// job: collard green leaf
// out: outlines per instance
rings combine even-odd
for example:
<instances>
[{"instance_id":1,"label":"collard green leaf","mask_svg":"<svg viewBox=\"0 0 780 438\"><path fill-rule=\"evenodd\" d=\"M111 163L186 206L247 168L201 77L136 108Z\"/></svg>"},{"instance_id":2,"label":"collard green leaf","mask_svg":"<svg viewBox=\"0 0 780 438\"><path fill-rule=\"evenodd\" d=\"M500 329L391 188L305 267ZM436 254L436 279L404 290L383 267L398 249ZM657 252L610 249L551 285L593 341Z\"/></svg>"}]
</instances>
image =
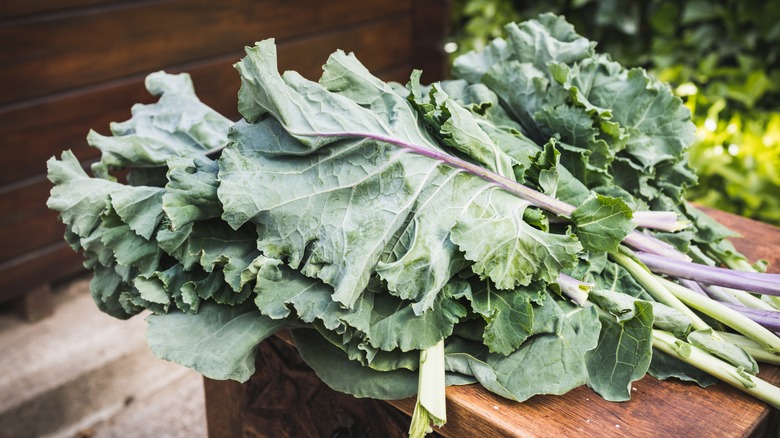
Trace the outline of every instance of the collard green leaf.
<instances>
[{"instance_id":1,"label":"collard green leaf","mask_svg":"<svg viewBox=\"0 0 780 438\"><path fill-rule=\"evenodd\" d=\"M486 362L496 373L497 381L510 392L515 399L523 401L537 394L563 394L576 387L585 384L589 378L585 359L586 353L597 347L599 332L601 327L594 307L575 309L565 312L567 317L561 326L560 332L556 334L541 334L531 337L522 344L518 350L507 356L493 354L488 356Z\"/></svg>"},{"instance_id":2,"label":"collard green leaf","mask_svg":"<svg viewBox=\"0 0 780 438\"><path fill-rule=\"evenodd\" d=\"M495 370L483 360L487 353L487 348L479 342L470 342L462 338L454 337L450 339L445 348L445 368L449 371L469 376L473 376L484 388L498 395L511 400L516 400L515 396L499 381Z\"/></svg>"},{"instance_id":3,"label":"collard green leaf","mask_svg":"<svg viewBox=\"0 0 780 438\"><path fill-rule=\"evenodd\" d=\"M51 208L61 212L61 219L68 227L68 232L81 238L80 245L97 255L103 265L107 266L110 262L107 258L110 250L119 265L137 267L141 273L148 274L155 270L160 256L159 249L152 238L162 218L162 191L158 188L128 186L87 175L74 155L69 151L63 153L62 160L49 159L49 178L55 185L46 204Z\"/></svg>"},{"instance_id":4,"label":"collard green leaf","mask_svg":"<svg viewBox=\"0 0 780 438\"><path fill-rule=\"evenodd\" d=\"M634 224L631 220L633 212L621 198L610 198L597 194L580 205L571 215L576 225L576 233L584 248L589 251L598 252L607 252L616 251L620 243L634 228Z\"/></svg>"},{"instance_id":5,"label":"collard green leaf","mask_svg":"<svg viewBox=\"0 0 780 438\"><path fill-rule=\"evenodd\" d=\"M149 276L142 276L136 277L133 283L135 287L140 293L140 298L149 303L148 308L155 307L159 310L155 313L167 313L172 300L168 294L163 280L160 277L160 273L156 271Z\"/></svg>"},{"instance_id":6,"label":"collard green leaf","mask_svg":"<svg viewBox=\"0 0 780 438\"><path fill-rule=\"evenodd\" d=\"M693 139L693 128L688 111L666 86L650 78L642 70L627 70L604 55L595 54L592 43L575 33L573 28L560 17L542 15L537 19L506 27L508 37L480 53L469 53L454 60L454 75L472 83L482 83L498 95L511 116L522 125L523 133L541 145L554 136L561 141L562 161L569 171L590 189L605 194L610 186L616 185L625 189L625 194L652 201L663 193L679 199L685 188L695 183L695 176L685 164L687 147ZM625 201L632 205L637 203L626 197Z\"/></svg>"},{"instance_id":7,"label":"collard green leaf","mask_svg":"<svg viewBox=\"0 0 780 438\"><path fill-rule=\"evenodd\" d=\"M123 190L113 190L111 194L111 202L112 206L121 219L137 234L147 240L150 240L156 231L163 217L162 204L163 191L155 187L132 187L122 186Z\"/></svg>"},{"instance_id":8,"label":"collard green leaf","mask_svg":"<svg viewBox=\"0 0 780 438\"><path fill-rule=\"evenodd\" d=\"M626 152L647 168L666 160L677 160L693 140L694 127L690 120L690 113L681 100L672 94L666 86L655 80L651 80L643 70L636 69L621 73L619 80L604 81L601 87L592 87L586 95L593 104L612 108L613 120L629 131L629 135L625 147Z\"/></svg>"},{"instance_id":9,"label":"collard green leaf","mask_svg":"<svg viewBox=\"0 0 780 438\"><path fill-rule=\"evenodd\" d=\"M706 330L697 330L688 334L687 339L690 344L700 348L722 359L737 368L754 375L758 372L758 366L755 359L738 346L732 343L725 341L714 333L711 328Z\"/></svg>"},{"instance_id":10,"label":"collard green leaf","mask_svg":"<svg viewBox=\"0 0 780 438\"><path fill-rule=\"evenodd\" d=\"M156 313L167 313L170 306L173 305L181 311L189 313L197 313L202 299L214 298L214 292L208 289L214 288L216 283L224 288L224 277L211 273L207 273L199 269L185 270L183 265L177 263L169 268L162 271L156 271L149 275L138 275L133 281L133 285L139 292L139 297L146 302L144 306ZM216 302L222 301L217 298Z\"/></svg>"},{"instance_id":11,"label":"collard green leaf","mask_svg":"<svg viewBox=\"0 0 780 438\"><path fill-rule=\"evenodd\" d=\"M534 142L541 143L547 140L534 119L534 115L542 108L549 93L554 93L554 89L550 90L550 80L544 73L530 63L520 63L517 59L495 63L480 80L498 95L509 113L523 127L523 133L529 136Z\"/></svg>"},{"instance_id":12,"label":"collard green leaf","mask_svg":"<svg viewBox=\"0 0 780 438\"><path fill-rule=\"evenodd\" d=\"M412 350L422 350L436 344L440 340L450 336L457 321L466 315L466 308L455 300L443 293L438 295L436 300L431 308L420 315L416 315L410 302L401 300L389 294L380 292L374 294L369 327L362 327L352 321L351 325L365 332L367 338L374 347L382 350L389 351L397 348L404 352Z\"/></svg>"},{"instance_id":13,"label":"collard green leaf","mask_svg":"<svg viewBox=\"0 0 780 438\"><path fill-rule=\"evenodd\" d=\"M59 212L61 221L69 227L70 231L81 237L86 237L98 224L101 216L108 206L109 201L108 197L111 192L121 188L119 184L104 180L94 179L88 176L81 166L79 161L71 151L64 151L60 160L53 158L47 161L49 179L54 185L47 203L48 207Z\"/></svg>"},{"instance_id":14,"label":"collard green leaf","mask_svg":"<svg viewBox=\"0 0 780 438\"><path fill-rule=\"evenodd\" d=\"M287 318L294 309L298 318L305 323L310 323L319 318L327 330L335 330L342 325L340 317L349 312L331 298L332 288L319 280L307 277L285 266L280 266L276 269L267 269L262 271L257 279L255 303L262 313L274 319L280 319Z\"/></svg>"},{"instance_id":15,"label":"collard green leaf","mask_svg":"<svg viewBox=\"0 0 780 438\"><path fill-rule=\"evenodd\" d=\"M593 279L596 284L596 289L605 290L624 294L647 301L653 301L652 297L634 280L630 273L621 266L611 261L605 261L603 269L599 272L595 273Z\"/></svg>"},{"instance_id":16,"label":"collard green leaf","mask_svg":"<svg viewBox=\"0 0 780 438\"><path fill-rule=\"evenodd\" d=\"M247 156L230 148L224 151L220 163L220 197L225 209L224 217L235 229L250 219L257 225L259 238L257 246L267 256L287 261L294 268L309 276L319 278L334 287L337 300L351 307L368 282L369 277L383 250L403 224L414 202L414 193L408 185L422 186L426 174L416 174L410 183L404 173L403 163L391 156L399 151L392 147L360 142L333 152L330 157L318 154L280 160L261 155Z\"/></svg>"},{"instance_id":17,"label":"collard green leaf","mask_svg":"<svg viewBox=\"0 0 780 438\"><path fill-rule=\"evenodd\" d=\"M150 274L157 270L162 252L155 241L149 241L134 233L131 229L112 209L108 209L102 217L102 221L96 230L94 236L99 237L104 247L111 248L118 265L136 268L141 275Z\"/></svg>"},{"instance_id":18,"label":"collard green leaf","mask_svg":"<svg viewBox=\"0 0 780 438\"><path fill-rule=\"evenodd\" d=\"M213 379L224 380L230 379L243 382L249 379L255 371L255 350L259 343L287 324L286 320L275 320L263 315L252 305L230 306L204 303L197 314L182 313L177 311L162 315L152 315L148 316L147 340L152 351L156 356L196 370L205 376Z\"/></svg>"},{"instance_id":19,"label":"collard green leaf","mask_svg":"<svg viewBox=\"0 0 780 438\"><path fill-rule=\"evenodd\" d=\"M513 54L506 40L502 38L495 38L489 42L482 52L478 52L472 51L456 58L453 62L453 76L464 79L473 83L480 82L483 76L493 65L510 58Z\"/></svg>"},{"instance_id":20,"label":"collard green leaf","mask_svg":"<svg viewBox=\"0 0 780 438\"><path fill-rule=\"evenodd\" d=\"M218 164L214 161L202 156L172 158L167 161L168 169L167 175L168 181L162 201L165 214L174 230L190 223L220 217L222 212L221 205L217 196L217 188L219 184L217 179L218 169Z\"/></svg>"},{"instance_id":21,"label":"collard green leaf","mask_svg":"<svg viewBox=\"0 0 780 438\"><path fill-rule=\"evenodd\" d=\"M442 90L433 85L427 95L423 91L419 82L421 71L414 71L409 85L412 100L420 111L430 130L436 133L438 138L445 144L464 154L491 171L508 178L513 179L512 161L481 127L479 122L470 111L463 107Z\"/></svg>"},{"instance_id":22,"label":"collard green leaf","mask_svg":"<svg viewBox=\"0 0 780 438\"><path fill-rule=\"evenodd\" d=\"M235 230L220 220L208 220L188 224L175 231L162 229L156 235L161 249L178 260L188 270L198 265L208 272L221 267L226 281L237 293L243 288L242 274L259 255L256 245L256 234L251 228L245 227Z\"/></svg>"},{"instance_id":23,"label":"collard green leaf","mask_svg":"<svg viewBox=\"0 0 780 438\"><path fill-rule=\"evenodd\" d=\"M375 270L387 284L392 293L404 299L418 300L414 308L418 315L430 308L438 293L454 274L467 267L468 263L451 238L450 232L471 202L473 197L485 189L484 182L463 173L454 172L446 179L429 183L420 194L415 205L410 222L400 230L396 241L386 247L386 257L377 264Z\"/></svg>"},{"instance_id":24,"label":"collard green leaf","mask_svg":"<svg viewBox=\"0 0 780 438\"><path fill-rule=\"evenodd\" d=\"M624 401L630 399L632 382L641 379L646 373L652 359L652 339L653 307L651 303L636 300L629 318L625 312L616 316L609 314L604 315L600 318L602 326L598 346L593 350L587 353L588 385L608 401Z\"/></svg>"},{"instance_id":25,"label":"collard green leaf","mask_svg":"<svg viewBox=\"0 0 780 438\"><path fill-rule=\"evenodd\" d=\"M657 328L671 332L678 336L685 337L691 330L691 322L690 318L679 311L673 308L658 302L652 301L642 300L625 293L600 289L592 289L589 294L589 299L599 306L602 309L610 313L620 322L631 319L636 317L636 301L649 302L652 304L652 310L653 318L652 325Z\"/></svg>"},{"instance_id":26,"label":"collard green leaf","mask_svg":"<svg viewBox=\"0 0 780 438\"><path fill-rule=\"evenodd\" d=\"M319 378L332 389L361 398L367 397L385 400L404 399L417 393L417 373L404 369L381 372L362 366L359 362L350 360L342 350L323 339L317 331L310 329L297 329L292 332L295 345L304 361L311 366Z\"/></svg>"},{"instance_id":27,"label":"collard green leaf","mask_svg":"<svg viewBox=\"0 0 780 438\"><path fill-rule=\"evenodd\" d=\"M222 153L218 194L224 206L223 218L235 228L250 220L258 226L259 249L268 256L288 261L291 267L334 287L334 299L350 308L368 283L372 271L379 265L392 292L419 301L418 314L431 306L439 290L463 264L447 236L453 223L476 194L492 187L477 177L445 166L424 154L425 150L441 151L423 129L409 103L391 88L372 76L352 58L340 53L334 54L324 68L323 82L337 94L290 73L281 78L276 71L274 47L269 41L250 49L238 67L243 79L240 102L246 119L257 124L238 124L231 137L233 145ZM579 248L571 236L551 237L518 223L493 234L511 244L519 240L537 256L549 250L566 260ZM254 144L258 139L253 126L270 123L260 117L269 113L301 144L288 140L272 142L273 151L267 154L261 145ZM371 139L352 139L349 133L387 135L419 146L423 153L414 153ZM525 283L540 274L551 282L556 271L527 269L518 282ZM525 202L507 195L503 201L522 218ZM379 262L397 263L409 279L399 282L399 274ZM290 155L282 156L281 146L291 147ZM526 236L517 237L518 226ZM307 145L313 152L301 154ZM441 204L450 208L442 214ZM344 90L344 82L350 85L349 92Z\"/></svg>"},{"instance_id":28,"label":"collard green leaf","mask_svg":"<svg viewBox=\"0 0 780 438\"><path fill-rule=\"evenodd\" d=\"M451 238L465 254L466 258L474 263L472 270L483 278L490 278L499 289L511 289L517 286L530 284L532 280L537 278L549 283L553 282L561 270L573 267L577 262L576 254L582 248L573 234L563 235L550 234L534 228L523 221L523 213L529 204L518 200L505 192L498 190L492 190L483 194L472 203L466 215L459 219L452 231Z\"/></svg>"},{"instance_id":29,"label":"collard green leaf","mask_svg":"<svg viewBox=\"0 0 780 438\"><path fill-rule=\"evenodd\" d=\"M507 355L514 351L533 333L534 325L534 310L531 302L533 294L538 294L538 290L530 293L523 288L508 290L498 290L491 284L487 282L472 285L467 296L471 303L472 310L483 317L486 323L483 333L484 343L492 352ZM545 289L545 285L535 284L537 288Z\"/></svg>"},{"instance_id":30,"label":"collard green leaf","mask_svg":"<svg viewBox=\"0 0 780 438\"><path fill-rule=\"evenodd\" d=\"M111 128L112 136L104 136L92 131L88 134L88 142L102 151L101 164L106 166L133 167L164 166L169 158L203 152L224 145L228 130L232 122L201 102L195 94L191 78L186 74L171 75L163 72L157 72L148 76L145 83L147 90L153 95L161 97L158 102L148 105L135 105L132 110L132 118L122 123L112 123Z\"/></svg>"},{"instance_id":31,"label":"collard green leaf","mask_svg":"<svg viewBox=\"0 0 780 438\"><path fill-rule=\"evenodd\" d=\"M561 164L561 154L559 150L560 143L553 138L544 145L543 149L537 153L533 160L533 166L527 173L529 179L534 180L544 193L572 205L580 205L591 196L590 190L581 181L574 177L568 169Z\"/></svg>"},{"instance_id":32,"label":"collard green leaf","mask_svg":"<svg viewBox=\"0 0 780 438\"><path fill-rule=\"evenodd\" d=\"M521 62L530 62L538 68L546 67L552 62L571 64L593 55L595 44L577 34L573 26L566 21L564 17L548 13L540 15L536 20L530 20L520 23L511 23L505 28L514 53L514 57Z\"/></svg>"},{"instance_id":33,"label":"collard green leaf","mask_svg":"<svg viewBox=\"0 0 780 438\"><path fill-rule=\"evenodd\" d=\"M510 117L501 105L498 96L484 84L478 83L471 84L463 80L450 80L433 84L442 89L459 104L470 111L479 127L502 152L510 157L514 173L514 178L518 181L523 181L525 172L532 168L532 158L540 152L540 147L530 139L522 134L522 127Z\"/></svg>"},{"instance_id":34,"label":"collard green leaf","mask_svg":"<svg viewBox=\"0 0 780 438\"><path fill-rule=\"evenodd\" d=\"M126 319L141 312L145 309L140 306L126 306L120 300L120 296L124 293L132 289L132 285L128 283L126 278L117 272L123 269L113 264L106 266L100 264L96 264L91 268L94 274L89 283L91 295L98 309L103 312L118 319Z\"/></svg>"}]
</instances>

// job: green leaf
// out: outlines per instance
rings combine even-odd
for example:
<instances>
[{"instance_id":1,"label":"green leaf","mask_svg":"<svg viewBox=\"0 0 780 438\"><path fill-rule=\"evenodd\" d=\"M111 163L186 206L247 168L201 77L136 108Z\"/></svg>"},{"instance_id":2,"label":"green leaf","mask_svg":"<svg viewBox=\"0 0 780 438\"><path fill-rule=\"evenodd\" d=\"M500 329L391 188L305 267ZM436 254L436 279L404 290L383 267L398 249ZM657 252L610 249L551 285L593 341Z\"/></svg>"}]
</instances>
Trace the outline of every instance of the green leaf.
<instances>
[{"instance_id":1,"label":"green leaf","mask_svg":"<svg viewBox=\"0 0 780 438\"><path fill-rule=\"evenodd\" d=\"M468 263L454 243L450 232L476 195L485 189L484 181L462 173L452 173L445 180L433 182L421 192L416 202L409 224L397 234L397 241L387 246L385 260L380 260L375 269L392 293L404 299L418 300L414 308L418 315L430 308L438 293L447 283L454 274L467 267Z\"/></svg>"},{"instance_id":2,"label":"green leaf","mask_svg":"<svg viewBox=\"0 0 780 438\"><path fill-rule=\"evenodd\" d=\"M208 220L188 224L175 231L161 229L157 235L160 248L184 265L187 270L199 265L207 272L211 272L215 269L221 268L225 276L225 281L238 293L243 287L242 274L258 256L259 252L256 247L257 236L252 228L246 227L234 230L221 220Z\"/></svg>"},{"instance_id":3,"label":"green leaf","mask_svg":"<svg viewBox=\"0 0 780 438\"><path fill-rule=\"evenodd\" d=\"M167 173L168 182L165 187L165 193L162 200L164 211L174 230L190 223L220 217L222 212L221 205L217 196L217 188L219 184L217 177L219 167L217 163L204 157L188 157L172 158L167 161L169 169Z\"/></svg>"},{"instance_id":4,"label":"green leaf","mask_svg":"<svg viewBox=\"0 0 780 438\"><path fill-rule=\"evenodd\" d=\"M618 322L635 318L637 302L650 302L652 305L652 310L653 318L652 325L657 328L668 331L680 336L686 336L691 330L691 322L690 318L679 311L673 308L658 302L652 301L649 296L645 299L640 299L623 292L600 289L592 289L589 294L589 299L601 308L616 317Z\"/></svg>"},{"instance_id":5,"label":"green leaf","mask_svg":"<svg viewBox=\"0 0 780 438\"><path fill-rule=\"evenodd\" d=\"M47 202L48 207L59 212L61 221L67 225L72 232L81 237L87 237L98 224L101 216L108 206L109 201L108 197L111 192L120 188L119 184L104 180L91 178L84 171L75 155L70 151L64 151L60 161L54 158L48 159L48 179L55 185Z\"/></svg>"},{"instance_id":6,"label":"green leaf","mask_svg":"<svg viewBox=\"0 0 780 438\"><path fill-rule=\"evenodd\" d=\"M577 207L571 216L576 225L576 234L585 249L594 252L607 252L616 251L623 239L632 231L635 226L631 220L633 212L621 198L611 198L597 194Z\"/></svg>"},{"instance_id":7,"label":"green leaf","mask_svg":"<svg viewBox=\"0 0 780 438\"><path fill-rule=\"evenodd\" d=\"M128 167L164 166L169 158L207 151L225 145L228 130L232 122L201 102L195 94L189 74L170 75L163 72L157 72L147 76L145 84L147 89L152 95L161 96L158 102L150 105L137 105L133 107L131 119L121 123L112 123L111 128L112 136L105 136L90 130L87 140L89 144L102 150L101 164L105 166Z\"/></svg>"},{"instance_id":8,"label":"green leaf","mask_svg":"<svg viewBox=\"0 0 780 438\"><path fill-rule=\"evenodd\" d=\"M531 302L533 294L538 295L538 289L544 290L544 285L535 284L530 287L528 292L523 288L505 291L495 289L490 283L481 282L477 285L473 285L466 297L471 301L472 310L483 317L486 322L483 334L485 345L489 347L490 352L508 355L514 351L533 333L534 325L534 312ZM532 286L536 286L536 291Z\"/></svg>"},{"instance_id":9,"label":"green leaf","mask_svg":"<svg viewBox=\"0 0 780 438\"><path fill-rule=\"evenodd\" d=\"M608 401L624 401L630 399L632 382L641 379L646 373L652 359L652 341L653 307L651 303L636 300L629 318L624 312L617 315L605 314L600 317L602 327L598 346L587 354L588 385Z\"/></svg>"},{"instance_id":10,"label":"green leaf","mask_svg":"<svg viewBox=\"0 0 780 438\"><path fill-rule=\"evenodd\" d=\"M601 272L596 272L593 279L596 284L595 290L602 290L625 294L629 296L647 301L653 301L652 297L637 283L629 272L624 268L618 264L611 261L605 261Z\"/></svg>"},{"instance_id":11,"label":"green leaf","mask_svg":"<svg viewBox=\"0 0 780 438\"><path fill-rule=\"evenodd\" d=\"M315 330L307 329L293 330L293 340L302 358L315 372L320 379L332 389L361 398L367 397L383 400L393 400L411 397L417 392L417 373L404 369L381 372L363 366L358 362L350 360L343 351L325 340Z\"/></svg>"},{"instance_id":12,"label":"green leaf","mask_svg":"<svg viewBox=\"0 0 780 438\"><path fill-rule=\"evenodd\" d=\"M76 157L69 150L62 154L62 160L51 159L47 162L49 170L48 177L55 185L47 202L49 208L59 211L61 219L68 226L70 231L83 238L89 237L100 223L102 217L110 217L117 216L117 220L112 222L113 227L124 225L128 231L139 238L138 242L150 240L157 229L162 219L162 199L163 191L159 188L129 186L99 178L90 177L82 168Z\"/></svg>"},{"instance_id":13,"label":"green leaf","mask_svg":"<svg viewBox=\"0 0 780 438\"><path fill-rule=\"evenodd\" d=\"M89 283L91 295L98 309L102 312L119 319L127 319L141 312L144 308L140 306L127 306L119 299L122 294L132 290L133 286L128 283L126 278L117 272L124 269L113 264L105 265L97 264L91 268L94 274Z\"/></svg>"},{"instance_id":14,"label":"green leaf","mask_svg":"<svg viewBox=\"0 0 780 438\"><path fill-rule=\"evenodd\" d=\"M492 192L491 185L476 176L442 165L440 161L425 155L426 151L441 152L420 124L410 104L390 87L372 76L352 57L336 52L324 67L323 84L339 92L333 93L290 72L281 78L276 71L274 47L270 41L249 49L246 57L238 66L243 82L240 100L244 117L257 125L237 124L231 137L233 144L221 154L218 193L224 207L223 218L235 228L251 220L258 227L258 248L267 256L287 261L291 267L334 287L334 299L350 308L364 290L374 269L379 267L393 294L418 301L417 314L423 312L433 304L437 293L464 263L447 236L456 219L478 193ZM579 247L571 236L552 237L520 224L525 234L524 246L539 255L548 250L567 260ZM300 143L291 140L271 141L268 149L258 139L253 126L280 122ZM417 145L422 150L418 154L368 138L351 139L350 132L359 136L386 135ZM552 279L556 274L526 266L522 284L539 275ZM509 195L502 201L521 215L527 203ZM505 227L500 238L517 241L517 226ZM291 148L287 156L278 148ZM269 112L278 122L269 117L259 120ZM312 151L304 155L307 145ZM347 92L342 84L351 85Z\"/></svg>"},{"instance_id":15,"label":"green leaf","mask_svg":"<svg viewBox=\"0 0 780 438\"><path fill-rule=\"evenodd\" d=\"M491 137L482 129L478 120L472 113L452 99L445 91L437 89L436 85L432 86L429 94L425 95L419 82L421 71L414 71L409 86L411 93L410 97L417 106L431 131L436 132L443 143L468 156L481 165L495 173L512 179L514 175L511 158L492 141Z\"/></svg>"},{"instance_id":16,"label":"green leaf","mask_svg":"<svg viewBox=\"0 0 780 438\"><path fill-rule=\"evenodd\" d=\"M99 238L104 246L111 249L118 264L122 266L137 268L139 274L149 274L156 270L159 264L162 253L156 242L147 240L133 232L128 224L123 222L116 212L108 208L105 214L101 217L102 221L94 232L94 236Z\"/></svg>"},{"instance_id":17,"label":"green leaf","mask_svg":"<svg viewBox=\"0 0 780 438\"><path fill-rule=\"evenodd\" d=\"M517 400L510 390L505 387L503 383L499 382L498 376L495 369L485 362L484 358L487 353L487 349L480 343L467 341L461 338L455 337L450 339L445 348L445 366L447 371L454 372L469 376L473 376L484 388L493 393L510 400Z\"/></svg>"},{"instance_id":18,"label":"green leaf","mask_svg":"<svg viewBox=\"0 0 780 438\"><path fill-rule=\"evenodd\" d=\"M536 154L533 160L533 166L528 172L529 178L535 180L544 193L572 205L580 205L591 196L590 190L579 180L573 176L567 168L561 162L560 142L551 138L544 146L543 150Z\"/></svg>"},{"instance_id":19,"label":"green leaf","mask_svg":"<svg viewBox=\"0 0 780 438\"><path fill-rule=\"evenodd\" d=\"M285 266L279 266L275 269L264 269L258 276L255 303L263 314L275 319L287 318L294 309L297 317L305 323L310 323L319 318L328 330L334 330L343 325L340 318L350 312L331 299L333 289L321 281L304 276L298 272Z\"/></svg>"},{"instance_id":20,"label":"green leaf","mask_svg":"<svg viewBox=\"0 0 780 438\"><path fill-rule=\"evenodd\" d=\"M554 334L540 334L532 337L522 344L519 349L508 356L490 354L485 362L495 370L497 381L519 401L523 401L537 394L563 394L576 387L585 384L589 378L585 359L586 353L597 347L600 325L595 307L568 309L559 332Z\"/></svg>"},{"instance_id":21,"label":"green leaf","mask_svg":"<svg viewBox=\"0 0 780 438\"><path fill-rule=\"evenodd\" d=\"M208 303L204 303L197 314L182 313L177 311L162 315L152 315L148 316L147 340L152 351L158 357L191 368L211 379L222 380L230 379L245 383L255 371L255 351L259 343L287 324L286 320L274 320L259 313L254 306L227 306Z\"/></svg>"},{"instance_id":22,"label":"green leaf","mask_svg":"<svg viewBox=\"0 0 780 438\"><path fill-rule=\"evenodd\" d=\"M740 347L730 342L725 341L715 334L711 328L706 330L699 330L689 333L687 339L690 344L700 348L720 358L738 368L742 369L748 373L755 375L759 370L756 361Z\"/></svg>"},{"instance_id":23,"label":"green leaf","mask_svg":"<svg viewBox=\"0 0 780 438\"><path fill-rule=\"evenodd\" d=\"M451 238L465 254L466 258L474 263L471 268L482 278L490 278L499 289L512 289L517 286L530 284L532 280L539 279L550 283L554 281L561 270L573 267L577 262L577 253L582 248L573 234L563 235L550 234L534 228L523 221L523 213L529 204L518 200L507 193L499 190L493 190L482 194L472 203L467 212L456 224L452 231Z\"/></svg>"},{"instance_id":24,"label":"green leaf","mask_svg":"<svg viewBox=\"0 0 780 438\"><path fill-rule=\"evenodd\" d=\"M538 68L545 68L552 62L571 64L593 55L595 44L577 34L573 26L566 21L564 17L547 13L540 15L536 20L530 20L520 23L510 23L506 28L515 58L521 62L530 62Z\"/></svg>"},{"instance_id":25,"label":"green leaf","mask_svg":"<svg viewBox=\"0 0 780 438\"><path fill-rule=\"evenodd\" d=\"M113 190L111 194L111 202L112 206L121 219L137 234L147 240L150 240L156 231L163 217L162 202L163 196L163 192L160 188L146 187L137 187L121 186L123 190Z\"/></svg>"},{"instance_id":26,"label":"green leaf","mask_svg":"<svg viewBox=\"0 0 780 438\"><path fill-rule=\"evenodd\" d=\"M458 57L453 61L453 77L462 78L472 83L480 81L483 76L493 65L509 58L513 55L506 40L501 38L495 38L489 42L485 48L480 52L472 51Z\"/></svg>"},{"instance_id":27,"label":"green leaf","mask_svg":"<svg viewBox=\"0 0 780 438\"><path fill-rule=\"evenodd\" d=\"M365 327L346 317L342 319L349 322L352 326L364 331L371 345L382 350L389 351L397 348L403 351L420 350L428 348L452 334L454 326L466 313L465 307L444 293L439 294L432 308L417 316L411 303L380 291L374 294L369 326Z\"/></svg>"}]
</instances>

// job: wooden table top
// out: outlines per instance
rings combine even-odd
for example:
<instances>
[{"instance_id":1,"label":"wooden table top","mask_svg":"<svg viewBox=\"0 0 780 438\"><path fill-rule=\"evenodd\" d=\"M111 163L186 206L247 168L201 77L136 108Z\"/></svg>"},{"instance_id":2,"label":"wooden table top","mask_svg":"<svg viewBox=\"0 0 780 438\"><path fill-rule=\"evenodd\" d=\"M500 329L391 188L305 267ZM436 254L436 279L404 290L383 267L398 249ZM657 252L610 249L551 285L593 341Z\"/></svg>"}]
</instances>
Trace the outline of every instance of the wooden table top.
<instances>
[{"instance_id":1,"label":"wooden table top","mask_svg":"<svg viewBox=\"0 0 780 438\"><path fill-rule=\"evenodd\" d=\"M513 402L494 395L477 385L447 388L447 425L435 431L445 437L529 437L552 436L644 437L648 436L669 437L727 437L762 436L775 409L722 382L707 388L673 379L663 381L647 376L633 385L631 401L617 403L606 401L587 387L579 387L562 396L536 396L522 403ZM722 224L741 234L745 237L732 240L735 246L752 261L761 258L770 261L769 272L780 273L780 229L730 214L704 209ZM760 364L759 377L774 384L780 384L780 367ZM408 399L389 403L409 414L413 410L415 400Z\"/></svg>"}]
</instances>

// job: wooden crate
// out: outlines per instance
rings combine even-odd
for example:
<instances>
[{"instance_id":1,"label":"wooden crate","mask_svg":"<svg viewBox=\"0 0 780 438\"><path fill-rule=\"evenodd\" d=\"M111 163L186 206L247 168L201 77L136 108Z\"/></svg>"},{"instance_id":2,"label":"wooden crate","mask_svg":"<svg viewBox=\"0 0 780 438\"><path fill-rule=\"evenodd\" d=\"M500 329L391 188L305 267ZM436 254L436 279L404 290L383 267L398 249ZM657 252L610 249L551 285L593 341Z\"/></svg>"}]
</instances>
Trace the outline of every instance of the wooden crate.
<instances>
[{"instance_id":1,"label":"wooden crate","mask_svg":"<svg viewBox=\"0 0 780 438\"><path fill-rule=\"evenodd\" d=\"M317 79L328 55L337 49L354 52L365 65L383 79L405 81L413 67L424 69L423 81L442 79L446 63L442 45L448 19L447 0L224 0L148 0L136 2L113 0L37 0L0 2L0 157L0 267L0 303L21 298L31 312L45 313L47 285L82 271L81 256L73 252L63 241L64 228L45 204L51 187L45 176L45 161L69 148L87 165L98 157L98 151L87 146L85 138L89 128L108 135L109 122L129 119L131 104L155 101L143 88L143 79L151 71L190 72L201 100L230 118L238 119L236 95L240 84L232 65L243 56L243 47L265 38L275 38L278 46L280 68L296 70L308 78ZM36 296L23 296L35 290Z\"/></svg>"}]
</instances>

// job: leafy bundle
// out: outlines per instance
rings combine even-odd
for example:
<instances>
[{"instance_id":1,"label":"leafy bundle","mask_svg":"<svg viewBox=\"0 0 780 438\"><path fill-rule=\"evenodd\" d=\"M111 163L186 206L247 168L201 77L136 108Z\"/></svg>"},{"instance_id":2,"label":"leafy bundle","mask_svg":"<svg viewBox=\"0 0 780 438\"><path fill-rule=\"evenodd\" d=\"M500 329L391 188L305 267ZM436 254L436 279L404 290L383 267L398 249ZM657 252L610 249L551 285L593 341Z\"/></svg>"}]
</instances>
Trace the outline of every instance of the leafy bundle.
<instances>
[{"instance_id":1,"label":"leafy bundle","mask_svg":"<svg viewBox=\"0 0 780 438\"><path fill-rule=\"evenodd\" d=\"M723 263L755 271L724 239L732 233L679 199L696 177L687 166L686 149L694 132L687 111L668 89L639 70L627 70L600 53L561 18L545 14L537 20L507 26L508 38L495 40L483 52L466 54L455 61L455 79L423 87L416 72L406 87L377 80L354 56L336 51L325 64L318 84L291 72L278 74L274 41L259 42L236 67L243 80L237 103L243 120L232 123L198 101L188 76L156 73L147 77L147 89L162 98L156 104L135 106L130 121L112 125L112 136L89 135L90 143L103 152L90 178L70 151L49 162L49 177L55 185L49 203L67 225L66 240L85 255L85 265L95 272L90 288L99 309L122 319L150 309L148 339L152 352L216 379L247 380L254 371L254 349L265 338L288 327L302 358L333 388L360 397L395 399L419 394L411 434L424 435L430 421L444 423L444 385L477 383L504 397L521 402L537 394L562 394L585 383L608 400L628 400L632 382L649 373L662 379L672 376L710 384L712 379L686 362L779 405L778 391L755 377L756 358L777 363L780 340L753 320L774 318L775 301L735 289L764 293L780 292L777 279L769 274L724 272L709 265ZM702 270L738 281L708 288L742 302L750 318L697 292ZM130 168L124 183L109 175L112 168Z\"/></svg>"}]
</instances>

